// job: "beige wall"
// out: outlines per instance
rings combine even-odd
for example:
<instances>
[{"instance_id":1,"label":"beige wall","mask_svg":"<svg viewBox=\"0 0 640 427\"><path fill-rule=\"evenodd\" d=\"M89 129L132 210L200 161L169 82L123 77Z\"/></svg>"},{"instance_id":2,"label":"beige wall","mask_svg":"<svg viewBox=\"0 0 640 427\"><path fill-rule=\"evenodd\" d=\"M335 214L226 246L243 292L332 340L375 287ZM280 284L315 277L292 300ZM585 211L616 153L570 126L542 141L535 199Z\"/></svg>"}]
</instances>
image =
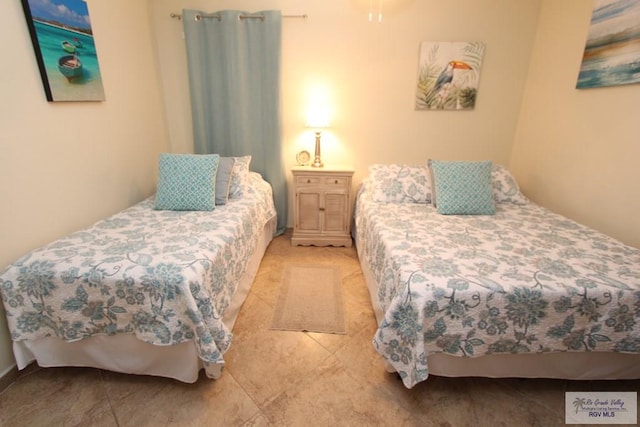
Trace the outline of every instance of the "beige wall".
<instances>
[{"instance_id":1,"label":"beige wall","mask_svg":"<svg viewBox=\"0 0 640 427\"><path fill-rule=\"evenodd\" d=\"M179 8L173 0L153 0L152 13L172 150L189 152L193 149L185 48L182 36L182 22L168 17L173 12L181 13L181 7L209 12L225 9L248 10L279 9L286 15L308 14L308 19L283 19L283 154L286 164L295 164L295 154L303 148L313 152L314 137L305 127L307 105L318 87L323 88L333 113L332 128L323 135L323 160L327 163L350 164L356 169L355 182L366 175L368 165L378 162L402 162L423 165L428 157L444 158L489 159L506 164L509 159L536 29L540 1L488 0L387 0L383 2L383 24L368 23L369 1L231 0L190 0L181 2ZM475 111L414 111L414 100L418 60L418 49L420 41L484 41L486 47Z\"/></svg>"},{"instance_id":2,"label":"beige wall","mask_svg":"<svg viewBox=\"0 0 640 427\"><path fill-rule=\"evenodd\" d=\"M0 191L0 269L32 249L113 213L150 195L155 187L157 154L169 148L152 45L147 3L127 0L88 1L106 95L106 102L48 103L45 97L20 1L0 1L0 34L5 42L4 59L0 68ZM13 367L14 361L4 313L0 307L0 376Z\"/></svg>"},{"instance_id":3,"label":"beige wall","mask_svg":"<svg viewBox=\"0 0 640 427\"><path fill-rule=\"evenodd\" d=\"M579 0L544 0L523 103L520 114L510 166L519 181L524 192L532 199L549 208L613 236L634 247L640 247L640 119L638 103L640 99L640 84L592 89L575 89L592 10L592 2Z\"/></svg>"}]
</instances>

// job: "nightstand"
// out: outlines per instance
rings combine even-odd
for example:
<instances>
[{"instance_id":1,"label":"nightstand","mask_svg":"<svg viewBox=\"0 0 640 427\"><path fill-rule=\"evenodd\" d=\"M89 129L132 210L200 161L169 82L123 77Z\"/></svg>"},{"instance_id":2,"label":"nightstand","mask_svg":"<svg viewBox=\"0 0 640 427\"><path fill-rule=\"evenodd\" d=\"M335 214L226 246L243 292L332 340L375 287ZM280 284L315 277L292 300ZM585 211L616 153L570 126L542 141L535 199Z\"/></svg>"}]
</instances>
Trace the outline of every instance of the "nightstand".
<instances>
[{"instance_id":1,"label":"nightstand","mask_svg":"<svg viewBox=\"0 0 640 427\"><path fill-rule=\"evenodd\" d=\"M351 182L354 171L349 168L344 168L327 166L320 168L304 166L292 168L295 198L294 203L294 227L291 245L340 246L351 247L352 241L350 233L351 217Z\"/></svg>"}]
</instances>

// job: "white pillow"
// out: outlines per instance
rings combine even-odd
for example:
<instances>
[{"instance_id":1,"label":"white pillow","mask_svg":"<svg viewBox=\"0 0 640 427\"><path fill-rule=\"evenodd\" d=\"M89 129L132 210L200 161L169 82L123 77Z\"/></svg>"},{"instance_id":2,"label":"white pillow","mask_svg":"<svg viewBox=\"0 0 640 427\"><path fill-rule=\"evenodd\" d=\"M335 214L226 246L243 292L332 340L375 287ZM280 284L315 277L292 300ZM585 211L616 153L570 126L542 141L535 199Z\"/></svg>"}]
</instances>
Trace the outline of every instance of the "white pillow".
<instances>
[{"instance_id":1,"label":"white pillow","mask_svg":"<svg viewBox=\"0 0 640 427\"><path fill-rule=\"evenodd\" d=\"M250 163L252 158L250 154L245 156L234 157L235 161L233 167L231 177L231 182L229 190L229 198L233 199L236 198L240 198L243 194L243 189L247 184L248 180Z\"/></svg>"},{"instance_id":2,"label":"white pillow","mask_svg":"<svg viewBox=\"0 0 640 427\"><path fill-rule=\"evenodd\" d=\"M502 203L525 204L529 201L527 199L520 191L517 182L508 169L501 165L493 164L492 173L492 181L494 201L497 203Z\"/></svg>"},{"instance_id":3,"label":"white pillow","mask_svg":"<svg viewBox=\"0 0 640 427\"><path fill-rule=\"evenodd\" d=\"M431 203L431 184L429 178L428 170L426 166L414 166L398 164L374 164L369 167L370 186L372 193L372 199L377 202L406 203Z\"/></svg>"}]
</instances>

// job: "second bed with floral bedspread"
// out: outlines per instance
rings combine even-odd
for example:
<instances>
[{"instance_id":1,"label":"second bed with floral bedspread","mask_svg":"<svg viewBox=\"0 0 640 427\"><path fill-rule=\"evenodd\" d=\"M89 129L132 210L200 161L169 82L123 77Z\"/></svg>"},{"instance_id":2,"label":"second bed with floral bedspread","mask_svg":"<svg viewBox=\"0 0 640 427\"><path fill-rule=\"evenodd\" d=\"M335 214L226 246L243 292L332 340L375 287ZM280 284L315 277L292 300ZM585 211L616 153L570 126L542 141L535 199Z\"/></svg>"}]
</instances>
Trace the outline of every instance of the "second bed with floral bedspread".
<instances>
[{"instance_id":1,"label":"second bed with floral bedspread","mask_svg":"<svg viewBox=\"0 0 640 427\"><path fill-rule=\"evenodd\" d=\"M425 203L385 203L374 200L369 182L360 191L357 204L356 221L358 250L377 284L376 302L385 314L374 337L374 347L401 376L405 386L411 387L427 378L429 371L427 356L436 353L467 357L495 354L562 352L609 352L640 353L640 251L549 211L531 202L496 204L496 214L487 216L461 215L439 215L433 205Z\"/></svg>"}]
</instances>

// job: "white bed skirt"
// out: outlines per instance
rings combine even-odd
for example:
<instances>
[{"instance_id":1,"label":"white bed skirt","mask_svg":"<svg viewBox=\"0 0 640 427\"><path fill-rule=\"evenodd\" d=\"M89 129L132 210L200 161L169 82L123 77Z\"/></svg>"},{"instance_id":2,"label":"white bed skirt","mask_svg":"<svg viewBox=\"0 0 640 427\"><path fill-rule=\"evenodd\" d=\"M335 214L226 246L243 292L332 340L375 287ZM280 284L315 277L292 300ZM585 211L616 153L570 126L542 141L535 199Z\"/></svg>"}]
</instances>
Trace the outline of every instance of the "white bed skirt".
<instances>
[{"instance_id":1,"label":"white bed skirt","mask_svg":"<svg viewBox=\"0 0 640 427\"><path fill-rule=\"evenodd\" d=\"M177 345L161 346L151 344L138 340L133 334L106 336L101 335L74 342L66 342L53 336L31 341L13 341L13 350L18 369L22 370L34 360L42 367L53 367L68 366L91 367L124 373L150 375L171 378L188 383L196 382L202 365L193 342L185 342ZM265 252L276 231L277 221L275 216L266 224L257 246L239 283L235 294L223 317L224 324L232 330L241 308L250 290ZM220 364L216 378L223 372Z\"/></svg>"},{"instance_id":2,"label":"white bed skirt","mask_svg":"<svg viewBox=\"0 0 640 427\"><path fill-rule=\"evenodd\" d=\"M640 355L619 353L601 352L567 352L562 353L503 354L499 354L471 357L461 357L444 354L432 354L427 357L429 374L450 377L528 378L543 378L585 380L610 379L640 379ZM377 301L377 284L365 259L364 249L355 241L361 266L378 324L382 321L384 315ZM394 368L384 360L386 371L395 372Z\"/></svg>"}]
</instances>

